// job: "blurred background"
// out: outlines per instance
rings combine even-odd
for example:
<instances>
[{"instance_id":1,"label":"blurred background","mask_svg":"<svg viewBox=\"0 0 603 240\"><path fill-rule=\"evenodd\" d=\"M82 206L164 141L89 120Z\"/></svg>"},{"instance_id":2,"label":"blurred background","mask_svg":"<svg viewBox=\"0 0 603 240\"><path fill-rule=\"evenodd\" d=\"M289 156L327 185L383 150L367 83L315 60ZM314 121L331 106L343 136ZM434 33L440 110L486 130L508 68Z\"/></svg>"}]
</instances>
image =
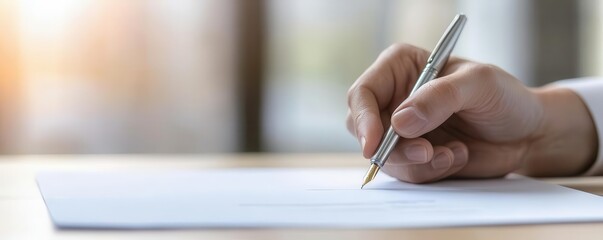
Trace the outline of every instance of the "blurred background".
<instances>
[{"instance_id":1,"label":"blurred background","mask_svg":"<svg viewBox=\"0 0 603 240\"><path fill-rule=\"evenodd\" d=\"M532 87L556 80L603 73L603 3L595 0L488 0L385 0L373 1L351 0L128 0L0 0L0 154L194 153L237 152L335 152L358 151L359 145L347 131L344 122L347 109L346 90L388 45L404 41L431 50L456 13L465 12L470 20L453 54L500 66Z\"/></svg>"}]
</instances>

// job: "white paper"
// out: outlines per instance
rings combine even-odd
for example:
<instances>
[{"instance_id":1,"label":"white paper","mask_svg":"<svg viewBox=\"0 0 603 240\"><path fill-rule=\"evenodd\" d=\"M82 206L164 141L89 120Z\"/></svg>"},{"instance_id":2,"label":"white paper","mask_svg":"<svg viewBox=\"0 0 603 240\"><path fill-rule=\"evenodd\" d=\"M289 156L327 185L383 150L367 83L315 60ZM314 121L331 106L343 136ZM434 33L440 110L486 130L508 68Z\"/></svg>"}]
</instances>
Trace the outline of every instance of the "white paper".
<instances>
[{"instance_id":1,"label":"white paper","mask_svg":"<svg viewBox=\"0 0 603 240\"><path fill-rule=\"evenodd\" d=\"M38 175L38 184L55 225L62 228L175 228L306 227L335 228L385 228L463 226L603 221L603 198L590 194L518 176L491 180L457 180L425 185L417 185L400 182L381 174L363 190L359 189L365 169L225 169L221 170L179 171L164 172L158 171L84 172L46 172Z\"/></svg>"}]
</instances>

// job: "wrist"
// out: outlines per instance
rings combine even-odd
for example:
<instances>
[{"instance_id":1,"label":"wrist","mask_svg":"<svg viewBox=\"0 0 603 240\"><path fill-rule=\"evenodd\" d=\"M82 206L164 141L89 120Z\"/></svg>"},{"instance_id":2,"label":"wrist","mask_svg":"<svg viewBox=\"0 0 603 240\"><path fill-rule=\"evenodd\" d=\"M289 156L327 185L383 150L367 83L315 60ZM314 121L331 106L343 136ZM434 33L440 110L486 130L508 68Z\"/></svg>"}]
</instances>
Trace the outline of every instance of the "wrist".
<instances>
[{"instance_id":1,"label":"wrist","mask_svg":"<svg viewBox=\"0 0 603 240\"><path fill-rule=\"evenodd\" d=\"M597 154L597 136L593 120L588 109L582 100L576 93L569 89L551 86L531 90L540 102L543 112L539 128L530 136L530 144L523 167L519 172L534 176L571 176L583 173L592 165Z\"/></svg>"}]
</instances>

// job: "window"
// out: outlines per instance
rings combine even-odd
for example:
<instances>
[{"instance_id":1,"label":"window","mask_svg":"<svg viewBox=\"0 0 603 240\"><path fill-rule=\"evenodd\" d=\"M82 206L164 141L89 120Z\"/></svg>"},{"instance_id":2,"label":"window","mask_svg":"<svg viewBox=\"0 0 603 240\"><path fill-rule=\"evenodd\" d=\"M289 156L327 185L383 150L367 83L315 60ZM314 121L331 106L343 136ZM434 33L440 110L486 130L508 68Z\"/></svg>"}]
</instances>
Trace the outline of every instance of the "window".
<instances>
[{"instance_id":1,"label":"window","mask_svg":"<svg viewBox=\"0 0 603 240\"><path fill-rule=\"evenodd\" d=\"M601 2L590 0L573 1L475 0L386 0L372 1L350 0L200 0L159 0L137 1L97 0L23 0L0 2L0 58L4 60L0 68L0 153L189 153L255 151L294 152L321 151L359 151L359 143L346 131L344 122L347 109L346 90L388 45L404 41L431 50L454 15L464 11L470 20L453 54L478 61L499 65L530 85L540 85L554 80L588 74L601 74Z\"/></svg>"}]
</instances>

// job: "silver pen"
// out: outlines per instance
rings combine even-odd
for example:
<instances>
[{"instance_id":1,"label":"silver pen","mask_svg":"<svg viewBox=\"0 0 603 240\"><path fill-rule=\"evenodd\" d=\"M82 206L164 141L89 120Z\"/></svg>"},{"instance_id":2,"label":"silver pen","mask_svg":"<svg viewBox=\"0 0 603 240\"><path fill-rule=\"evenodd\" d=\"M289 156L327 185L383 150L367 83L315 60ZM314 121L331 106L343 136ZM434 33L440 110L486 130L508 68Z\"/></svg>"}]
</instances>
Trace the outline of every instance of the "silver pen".
<instances>
[{"instance_id":1,"label":"silver pen","mask_svg":"<svg viewBox=\"0 0 603 240\"><path fill-rule=\"evenodd\" d=\"M425 67L415 84L409 95L410 96L414 94L422 85L431 80L436 78L439 72L445 65L458 39L467 20L466 16L463 14L457 14L453 20L429 57ZM374 156L370 158L371 165L365 177L361 188L374 179L380 168L382 168L389 157L393 149L397 143L400 137L396 133L392 126L390 126L383 138Z\"/></svg>"}]
</instances>

